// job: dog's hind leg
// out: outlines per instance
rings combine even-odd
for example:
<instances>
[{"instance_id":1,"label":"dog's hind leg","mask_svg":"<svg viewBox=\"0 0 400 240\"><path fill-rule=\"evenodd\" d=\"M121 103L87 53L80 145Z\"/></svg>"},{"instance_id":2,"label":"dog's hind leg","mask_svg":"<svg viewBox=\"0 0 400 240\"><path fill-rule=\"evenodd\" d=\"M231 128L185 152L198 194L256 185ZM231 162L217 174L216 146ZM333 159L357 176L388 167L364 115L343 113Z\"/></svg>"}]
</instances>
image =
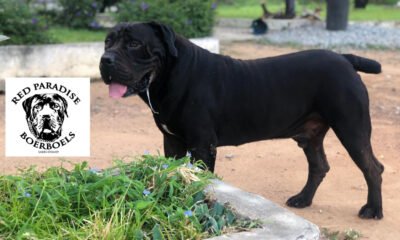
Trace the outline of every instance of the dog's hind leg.
<instances>
[{"instance_id":1,"label":"dog's hind leg","mask_svg":"<svg viewBox=\"0 0 400 240\"><path fill-rule=\"evenodd\" d=\"M381 174L383 173L384 169L383 165L374 156L371 144L371 122L369 110L369 103L368 94L364 85L363 85L359 76L354 74L355 79L346 79L348 86L347 91L339 90L335 92L335 98L324 99L320 99L319 102L324 102L324 108L321 108L321 114L331 127L355 163L362 172L366 181L368 188L368 192L367 203L359 210L359 217L364 218L372 218L381 219L383 216L381 190L382 178ZM338 83L341 80L337 79Z\"/></svg>"},{"instance_id":2,"label":"dog's hind leg","mask_svg":"<svg viewBox=\"0 0 400 240\"><path fill-rule=\"evenodd\" d=\"M334 129L336 134L346 149L353 160L359 168L362 171L368 187L368 192L367 203L359 210L359 218L372 218L381 219L383 215L381 189L382 179L381 174L383 173L384 169L383 165L377 160L373 153L372 147L370 142L371 130L370 120L369 117L347 127L346 124L338 124Z\"/></svg>"},{"instance_id":3,"label":"dog's hind leg","mask_svg":"<svg viewBox=\"0 0 400 240\"><path fill-rule=\"evenodd\" d=\"M323 141L327 131L328 131L329 127L328 125L321 121L312 121L304 123L303 129L304 127L304 132L298 135L293 138L303 150L307 158L309 169L308 178L306 183L303 189L298 194L291 197L287 200L286 204L291 207L302 208L306 207L311 205L313 198L318 187L329 170L329 165L327 161L323 146Z\"/></svg>"}]
</instances>

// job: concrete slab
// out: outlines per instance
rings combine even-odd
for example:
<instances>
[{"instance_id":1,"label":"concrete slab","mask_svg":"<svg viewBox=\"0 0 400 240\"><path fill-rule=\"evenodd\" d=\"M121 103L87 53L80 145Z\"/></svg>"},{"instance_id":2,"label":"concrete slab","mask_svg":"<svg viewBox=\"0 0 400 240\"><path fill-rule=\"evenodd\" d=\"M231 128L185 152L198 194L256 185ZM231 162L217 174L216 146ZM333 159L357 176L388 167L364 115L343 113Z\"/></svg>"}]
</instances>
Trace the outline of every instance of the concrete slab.
<instances>
[{"instance_id":1,"label":"concrete slab","mask_svg":"<svg viewBox=\"0 0 400 240\"><path fill-rule=\"evenodd\" d=\"M253 40L259 40L263 39L263 35L256 35L252 34L252 32L251 28L239 28L219 27L215 27L213 31L213 37L214 37L218 39L222 42L246 41Z\"/></svg>"},{"instance_id":2,"label":"concrete slab","mask_svg":"<svg viewBox=\"0 0 400 240\"><path fill-rule=\"evenodd\" d=\"M280 31L282 30L298 28L315 24L315 21L310 20L308 19L296 18L294 19L265 19L264 21L268 24L269 30L274 31ZM255 19L237 18L219 18L216 25L217 27L226 28L246 28L250 29L252 22Z\"/></svg>"},{"instance_id":3,"label":"concrete slab","mask_svg":"<svg viewBox=\"0 0 400 240\"><path fill-rule=\"evenodd\" d=\"M246 192L216 179L207 190L215 196L217 200L222 203L229 202L233 208L235 208L239 214L255 219L262 220L263 224L261 229L254 229L248 232L244 232L229 234L217 237L211 238L208 240L260 240L264 239L285 240L316 240L320 239L320 232L318 227L314 224L302 218L272 202L258 195Z\"/></svg>"},{"instance_id":4,"label":"concrete slab","mask_svg":"<svg viewBox=\"0 0 400 240\"><path fill-rule=\"evenodd\" d=\"M88 77L96 79L100 78L99 63L100 58L104 51L104 43L100 42L95 42L91 43L56 44L46 45L0 46L0 92L5 91L5 86L4 79L8 77ZM202 38L190 39L193 43L214 53L219 53L219 40L214 38Z\"/></svg>"}]
</instances>

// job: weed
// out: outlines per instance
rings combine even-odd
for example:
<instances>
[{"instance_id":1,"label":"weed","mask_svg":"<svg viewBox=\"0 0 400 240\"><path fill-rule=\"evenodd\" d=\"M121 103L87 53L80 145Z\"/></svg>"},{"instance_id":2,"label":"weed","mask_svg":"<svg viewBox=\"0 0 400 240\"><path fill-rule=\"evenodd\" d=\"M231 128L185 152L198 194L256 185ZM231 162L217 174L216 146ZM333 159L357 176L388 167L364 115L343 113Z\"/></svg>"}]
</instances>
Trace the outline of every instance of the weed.
<instances>
[{"instance_id":1,"label":"weed","mask_svg":"<svg viewBox=\"0 0 400 240\"><path fill-rule=\"evenodd\" d=\"M241 218L230 208L212 200L203 192L211 178L216 178L210 172L199 170L204 166L201 162L191 165L189 158L176 159L146 155L131 163L126 163L119 161L112 167L101 171L95 168L90 168L86 162L74 165L72 171L62 167L53 167L43 172L36 171L34 167L21 171L20 175L6 176L0 176L0 239L199 239L222 234L229 229L241 230L259 226L256 222Z\"/></svg>"},{"instance_id":2,"label":"weed","mask_svg":"<svg viewBox=\"0 0 400 240\"><path fill-rule=\"evenodd\" d=\"M326 228L322 228L322 234L324 238L322 239L335 240L355 240L359 239L362 235L358 231L351 229L349 229L343 232L337 231L332 231Z\"/></svg>"}]
</instances>

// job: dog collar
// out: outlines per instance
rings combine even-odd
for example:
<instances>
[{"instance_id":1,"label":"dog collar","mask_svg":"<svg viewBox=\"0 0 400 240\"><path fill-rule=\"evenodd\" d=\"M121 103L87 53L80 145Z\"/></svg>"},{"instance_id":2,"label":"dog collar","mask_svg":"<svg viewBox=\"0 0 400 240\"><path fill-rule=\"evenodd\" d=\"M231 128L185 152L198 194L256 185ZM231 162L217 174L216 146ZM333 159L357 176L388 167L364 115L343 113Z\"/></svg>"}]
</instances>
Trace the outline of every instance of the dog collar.
<instances>
[{"instance_id":1,"label":"dog collar","mask_svg":"<svg viewBox=\"0 0 400 240\"><path fill-rule=\"evenodd\" d=\"M155 114L159 114L159 112L155 111L151 103L149 90L150 86L150 83L149 85L146 89L146 93L149 104L150 107L152 112Z\"/></svg>"}]
</instances>

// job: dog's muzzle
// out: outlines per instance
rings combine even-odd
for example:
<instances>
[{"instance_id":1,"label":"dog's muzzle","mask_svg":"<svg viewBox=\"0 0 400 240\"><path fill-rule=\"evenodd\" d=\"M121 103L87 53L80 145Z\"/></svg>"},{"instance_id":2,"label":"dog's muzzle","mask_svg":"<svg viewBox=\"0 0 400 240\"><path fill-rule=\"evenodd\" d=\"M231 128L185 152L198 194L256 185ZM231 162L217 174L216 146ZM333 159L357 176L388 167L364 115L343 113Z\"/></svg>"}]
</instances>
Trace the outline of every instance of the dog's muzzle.
<instances>
[{"instance_id":1,"label":"dog's muzzle","mask_svg":"<svg viewBox=\"0 0 400 240\"><path fill-rule=\"evenodd\" d=\"M135 61L129 64L123 64L119 63L116 59L116 54L112 52L105 52L102 57L100 63L100 71L104 82L108 85L110 85L110 96L116 98L122 97L126 97L137 94L146 90L154 79L156 74L155 71L158 60L158 57L154 56L148 59L135 59Z\"/></svg>"}]
</instances>

